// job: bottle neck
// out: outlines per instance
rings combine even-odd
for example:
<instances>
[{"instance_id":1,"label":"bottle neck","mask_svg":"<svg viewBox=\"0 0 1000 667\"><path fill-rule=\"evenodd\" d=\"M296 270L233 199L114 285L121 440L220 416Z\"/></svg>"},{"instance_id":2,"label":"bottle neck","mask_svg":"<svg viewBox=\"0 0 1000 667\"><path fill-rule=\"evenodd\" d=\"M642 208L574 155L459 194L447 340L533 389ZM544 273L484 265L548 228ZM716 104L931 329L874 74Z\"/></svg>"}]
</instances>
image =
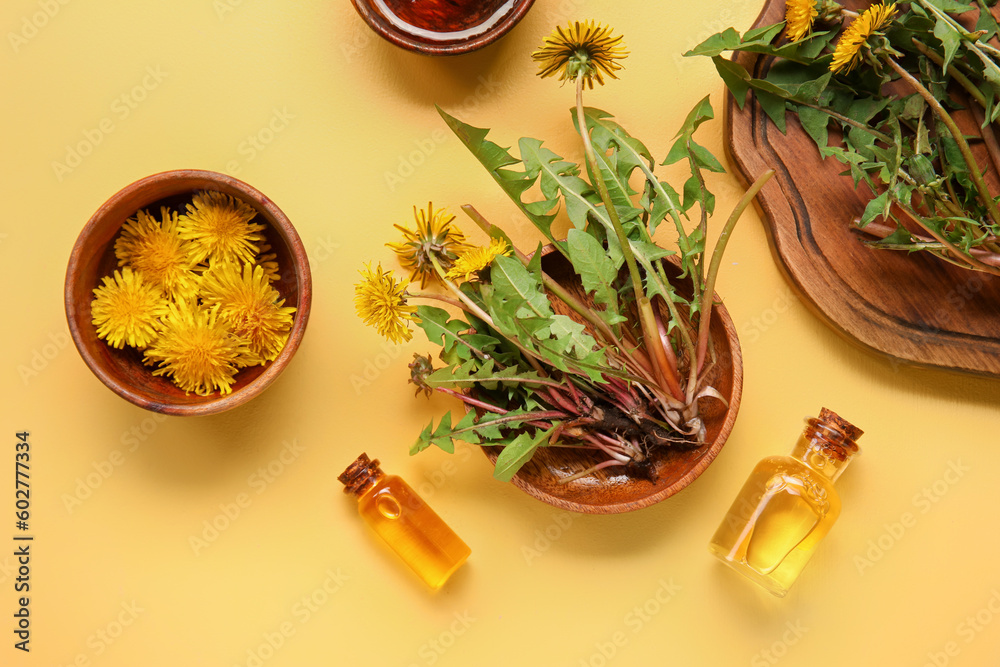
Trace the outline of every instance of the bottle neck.
<instances>
[{"instance_id":1,"label":"bottle neck","mask_svg":"<svg viewBox=\"0 0 1000 667\"><path fill-rule=\"evenodd\" d=\"M792 457L802 462L834 483L846 468L854 456L859 453L858 445L851 437L831 422L816 418L807 419L807 425L792 451Z\"/></svg>"},{"instance_id":2,"label":"bottle neck","mask_svg":"<svg viewBox=\"0 0 1000 667\"><path fill-rule=\"evenodd\" d=\"M337 479L345 485L344 493L352 493L359 497L363 496L381 480L386 474L380 469L378 460L370 460L366 453L362 453Z\"/></svg>"}]
</instances>

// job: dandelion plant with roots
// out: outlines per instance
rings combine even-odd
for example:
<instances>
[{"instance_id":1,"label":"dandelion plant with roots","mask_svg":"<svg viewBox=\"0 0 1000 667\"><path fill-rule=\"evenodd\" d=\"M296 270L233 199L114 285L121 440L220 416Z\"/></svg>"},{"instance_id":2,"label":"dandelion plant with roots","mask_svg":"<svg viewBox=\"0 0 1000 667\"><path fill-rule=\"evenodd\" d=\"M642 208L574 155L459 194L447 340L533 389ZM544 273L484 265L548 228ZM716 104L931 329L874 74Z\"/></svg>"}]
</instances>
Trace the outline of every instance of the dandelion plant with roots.
<instances>
[{"instance_id":1,"label":"dandelion plant with roots","mask_svg":"<svg viewBox=\"0 0 1000 667\"><path fill-rule=\"evenodd\" d=\"M686 55L710 56L741 109L750 90L774 125L784 133L787 113L796 114L805 132L815 141L821 159L832 157L844 164L857 189L870 194L862 216L844 222L864 233L873 248L928 253L962 268L1000 275L1000 210L985 177L1000 170L1000 147L995 130L1000 111L1000 26L990 10L996 0L916 0L906 3L875 3L856 13L831 0L786 0L786 21L739 34L731 28L709 38ZM774 57L766 74L759 79L725 54L742 51ZM957 115L964 113L970 120L964 131ZM979 143L979 161L972 150Z\"/></svg>"},{"instance_id":2,"label":"dandelion plant with roots","mask_svg":"<svg viewBox=\"0 0 1000 667\"><path fill-rule=\"evenodd\" d=\"M418 393L449 395L464 403L465 413L455 418L449 413L420 432L411 454L433 445L451 453L456 439L486 446L502 446L493 476L508 481L540 447L576 447L597 451L603 460L561 482L617 466L640 478L654 474L648 460L654 447L689 449L704 445L705 431L699 402L726 400L705 380L713 363L710 341L715 286L723 252L739 216L772 173L762 175L727 219L712 253L706 252L707 228L715 203L703 173L725 171L716 158L693 138L698 127L714 116L707 97L699 102L686 119L662 165L685 162L691 173L680 192L655 174L657 164L647 147L618 124L610 113L583 105L584 90L616 77L628 52L610 29L587 20L556 29L533 55L542 77L552 76L576 88L571 120L582 142L585 163L581 166L554 153L536 139L521 138L518 156L486 138L489 131L468 125L439 109L441 117L550 245L570 263L579 281L579 290L560 283L544 270L542 242L528 254L482 213L467 204L461 209L491 240L482 246L473 245L441 208L415 209L415 228L399 226L404 240L390 244L410 278L395 278L393 271L367 265L355 290L357 314L392 342L410 341L413 326L423 329L430 341L441 348L437 358L416 354L409 368ZM690 287L682 295L663 262L670 255ZM676 235L676 252L653 241L656 230L664 225ZM565 237L556 237L553 223L563 212L571 225Z\"/></svg>"}]
</instances>

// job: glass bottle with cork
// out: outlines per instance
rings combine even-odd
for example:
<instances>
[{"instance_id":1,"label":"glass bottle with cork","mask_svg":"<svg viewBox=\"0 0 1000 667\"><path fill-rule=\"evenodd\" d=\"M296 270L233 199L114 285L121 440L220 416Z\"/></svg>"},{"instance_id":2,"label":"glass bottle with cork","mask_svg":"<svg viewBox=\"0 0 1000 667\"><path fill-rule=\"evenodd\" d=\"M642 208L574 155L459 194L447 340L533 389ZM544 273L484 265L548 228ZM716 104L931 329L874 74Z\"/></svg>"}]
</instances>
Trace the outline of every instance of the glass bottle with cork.
<instances>
[{"instance_id":1,"label":"glass bottle with cork","mask_svg":"<svg viewBox=\"0 0 1000 667\"><path fill-rule=\"evenodd\" d=\"M380 469L378 460L372 460L363 452L338 478L345 486L344 493L352 493L357 497L359 514L365 521L406 563L431 588L438 589L467 559L472 551L451 529L416 493L407 483L398 476L387 475Z\"/></svg>"},{"instance_id":2,"label":"glass bottle with cork","mask_svg":"<svg viewBox=\"0 0 1000 667\"><path fill-rule=\"evenodd\" d=\"M827 408L823 408L818 418L809 419L790 456L770 456L760 461L750 475L710 542L709 550L722 561L779 597L783 597L811 557L821 539L828 533L841 512L841 502L834 484L852 459L859 451L856 441L864 432Z\"/></svg>"}]
</instances>

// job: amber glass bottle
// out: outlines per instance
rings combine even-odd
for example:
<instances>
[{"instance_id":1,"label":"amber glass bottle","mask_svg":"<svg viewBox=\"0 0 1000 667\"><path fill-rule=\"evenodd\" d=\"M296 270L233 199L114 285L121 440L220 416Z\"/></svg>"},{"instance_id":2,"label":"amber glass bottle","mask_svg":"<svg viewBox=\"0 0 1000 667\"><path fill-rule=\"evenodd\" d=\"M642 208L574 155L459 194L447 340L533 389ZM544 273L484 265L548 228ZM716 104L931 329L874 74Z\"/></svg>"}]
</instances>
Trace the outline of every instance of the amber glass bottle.
<instances>
[{"instance_id":1,"label":"amber glass bottle","mask_svg":"<svg viewBox=\"0 0 1000 667\"><path fill-rule=\"evenodd\" d=\"M345 486L345 493L352 493L357 497L359 513L366 522L406 563L419 576L431 587L436 589L443 585L453 572L466 561L472 551L419 496L399 477L385 474L379 467L379 460L371 460L363 453L338 478Z\"/></svg>"},{"instance_id":2,"label":"amber glass bottle","mask_svg":"<svg viewBox=\"0 0 1000 667\"><path fill-rule=\"evenodd\" d=\"M778 596L784 596L810 558L818 543L828 532L840 514L841 504L834 483L859 450L855 440L864 432L824 407L819 417L808 419L806 427L793 449L791 456L771 456L760 461L754 469L710 542L709 550L724 562Z\"/></svg>"}]
</instances>

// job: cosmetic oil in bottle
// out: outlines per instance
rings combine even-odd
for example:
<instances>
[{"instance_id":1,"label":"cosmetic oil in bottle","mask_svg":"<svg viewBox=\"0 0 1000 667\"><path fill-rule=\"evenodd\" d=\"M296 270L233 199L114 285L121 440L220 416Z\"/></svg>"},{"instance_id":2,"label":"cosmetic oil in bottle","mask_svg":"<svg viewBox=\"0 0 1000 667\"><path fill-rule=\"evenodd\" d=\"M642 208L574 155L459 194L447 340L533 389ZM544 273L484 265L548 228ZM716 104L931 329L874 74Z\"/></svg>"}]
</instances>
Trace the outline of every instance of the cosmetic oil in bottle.
<instances>
[{"instance_id":1,"label":"cosmetic oil in bottle","mask_svg":"<svg viewBox=\"0 0 1000 667\"><path fill-rule=\"evenodd\" d=\"M359 514L365 521L406 563L422 579L433 589L441 587L455 570L465 562L472 551L415 492L407 483L397 476L387 475L380 469L378 460L371 461L363 452L338 478L345 486L345 493L352 493L357 497Z\"/></svg>"},{"instance_id":2,"label":"cosmetic oil in bottle","mask_svg":"<svg viewBox=\"0 0 1000 667\"><path fill-rule=\"evenodd\" d=\"M855 440L864 432L824 407L819 417L809 419L790 456L771 456L760 461L750 475L710 542L709 550L721 560L779 597L784 596L840 514L841 504L834 483L859 450Z\"/></svg>"}]
</instances>

